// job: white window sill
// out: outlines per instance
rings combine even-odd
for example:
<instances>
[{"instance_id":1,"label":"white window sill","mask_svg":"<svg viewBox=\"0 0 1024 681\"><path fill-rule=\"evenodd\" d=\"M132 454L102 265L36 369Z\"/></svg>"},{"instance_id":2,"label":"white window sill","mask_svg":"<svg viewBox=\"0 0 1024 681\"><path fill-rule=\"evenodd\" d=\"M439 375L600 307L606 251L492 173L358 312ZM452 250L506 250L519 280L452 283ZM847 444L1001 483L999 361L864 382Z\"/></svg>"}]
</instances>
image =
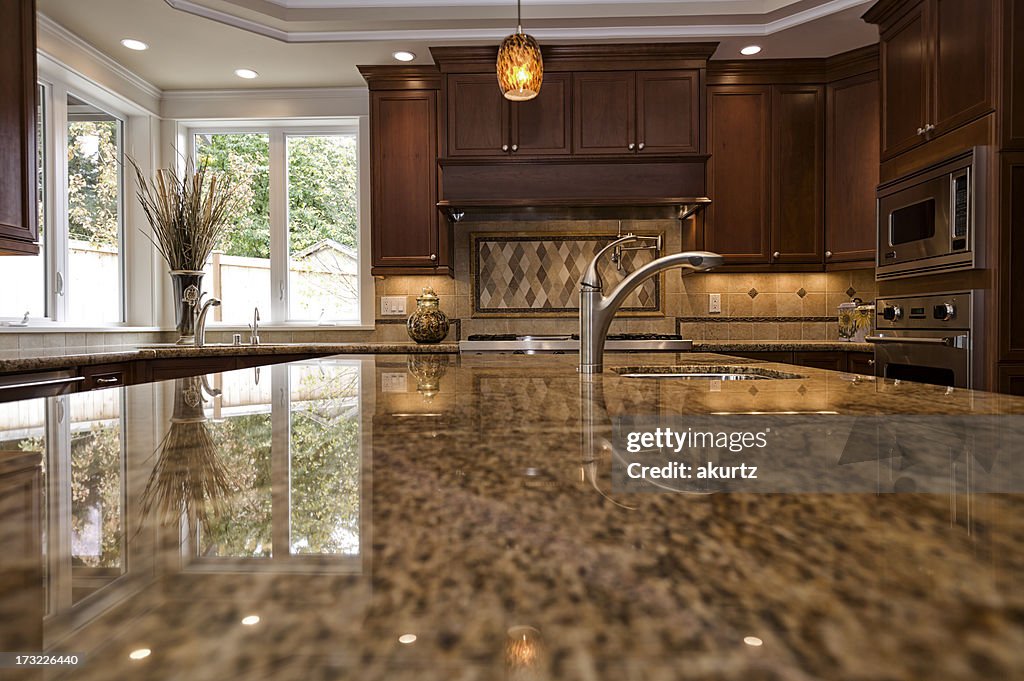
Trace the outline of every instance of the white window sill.
<instances>
[{"instance_id":1,"label":"white window sill","mask_svg":"<svg viewBox=\"0 0 1024 681\"><path fill-rule=\"evenodd\" d=\"M0 333L142 333L147 332L151 333L168 331L159 327L118 326L114 325L100 326L85 326L67 323L57 323L31 322L26 326L14 326L0 325Z\"/></svg>"},{"instance_id":2,"label":"white window sill","mask_svg":"<svg viewBox=\"0 0 1024 681\"><path fill-rule=\"evenodd\" d=\"M259 331L369 331L377 329L375 325L340 324L336 325L325 324L287 323L261 323L259 325ZM206 331L249 331L249 324L209 323Z\"/></svg>"}]
</instances>

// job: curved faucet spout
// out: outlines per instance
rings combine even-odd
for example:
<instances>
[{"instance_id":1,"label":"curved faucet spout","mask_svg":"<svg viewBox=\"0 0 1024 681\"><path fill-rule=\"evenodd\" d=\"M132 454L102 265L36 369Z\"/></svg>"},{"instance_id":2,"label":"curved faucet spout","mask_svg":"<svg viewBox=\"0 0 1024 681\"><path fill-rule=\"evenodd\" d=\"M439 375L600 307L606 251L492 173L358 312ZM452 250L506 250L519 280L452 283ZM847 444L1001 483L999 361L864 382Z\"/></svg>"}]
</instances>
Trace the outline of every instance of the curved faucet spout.
<instances>
[{"instance_id":1,"label":"curved faucet spout","mask_svg":"<svg viewBox=\"0 0 1024 681\"><path fill-rule=\"evenodd\" d=\"M604 297L600 279L595 282L580 281L580 372L586 374L603 372L603 354L605 341L612 319L627 297L643 282L665 270L678 268L696 271L706 271L721 265L724 259L720 254L702 251L692 251L672 254L657 259L639 268L624 278L608 295ZM596 271L596 257L586 272Z\"/></svg>"}]
</instances>

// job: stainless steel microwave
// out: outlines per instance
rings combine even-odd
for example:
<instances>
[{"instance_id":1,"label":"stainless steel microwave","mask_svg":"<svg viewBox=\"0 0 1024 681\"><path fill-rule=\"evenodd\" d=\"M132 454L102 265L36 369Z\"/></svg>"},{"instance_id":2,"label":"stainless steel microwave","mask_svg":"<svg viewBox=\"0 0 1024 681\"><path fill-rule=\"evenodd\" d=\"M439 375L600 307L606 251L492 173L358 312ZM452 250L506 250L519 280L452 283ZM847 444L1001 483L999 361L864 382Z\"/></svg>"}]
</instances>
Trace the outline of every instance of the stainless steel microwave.
<instances>
[{"instance_id":1,"label":"stainless steel microwave","mask_svg":"<svg viewBox=\"0 0 1024 681\"><path fill-rule=\"evenodd\" d=\"M901 278L955 270L982 268L980 229L985 223L984 218L988 156L987 147L975 147L941 163L879 186L877 192L878 237L876 278L881 279Z\"/></svg>"}]
</instances>

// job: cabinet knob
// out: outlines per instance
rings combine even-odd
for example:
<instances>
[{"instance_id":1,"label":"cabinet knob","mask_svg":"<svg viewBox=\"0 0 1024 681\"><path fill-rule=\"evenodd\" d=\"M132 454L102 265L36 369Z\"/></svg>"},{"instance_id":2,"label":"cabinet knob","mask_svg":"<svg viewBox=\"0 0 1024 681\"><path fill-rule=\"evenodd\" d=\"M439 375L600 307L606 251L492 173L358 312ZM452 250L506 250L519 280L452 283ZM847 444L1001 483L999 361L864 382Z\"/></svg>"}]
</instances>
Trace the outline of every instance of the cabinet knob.
<instances>
[{"instance_id":1,"label":"cabinet knob","mask_svg":"<svg viewBox=\"0 0 1024 681\"><path fill-rule=\"evenodd\" d=\"M634 150L636 145L633 143L629 143L628 145L628 149L632 151L633 150Z\"/></svg>"},{"instance_id":2,"label":"cabinet knob","mask_svg":"<svg viewBox=\"0 0 1024 681\"><path fill-rule=\"evenodd\" d=\"M501 148L502 151L505 152L509 151L509 146L508 144L504 144Z\"/></svg>"},{"instance_id":3,"label":"cabinet knob","mask_svg":"<svg viewBox=\"0 0 1024 681\"><path fill-rule=\"evenodd\" d=\"M511 147L511 149L513 152L517 152L518 150L518 146L517 144L513 144Z\"/></svg>"},{"instance_id":4,"label":"cabinet knob","mask_svg":"<svg viewBox=\"0 0 1024 681\"><path fill-rule=\"evenodd\" d=\"M925 132L925 127L919 127L917 130L917 135L923 135Z\"/></svg>"},{"instance_id":5,"label":"cabinet knob","mask_svg":"<svg viewBox=\"0 0 1024 681\"><path fill-rule=\"evenodd\" d=\"M437 259L437 255L435 254L431 254L430 256L430 260L432 261L436 261Z\"/></svg>"},{"instance_id":6,"label":"cabinet knob","mask_svg":"<svg viewBox=\"0 0 1024 681\"><path fill-rule=\"evenodd\" d=\"M875 361L874 359L869 359L868 358L867 363L870 366L874 366L876 362Z\"/></svg>"},{"instance_id":7,"label":"cabinet knob","mask_svg":"<svg viewBox=\"0 0 1024 681\"><path fill-rule=\"evenodd\" d=\"M645 143L641 142L640 144L639 142L638 148L639 150L643 150L645 147Z\"/></svg>"},{"instance_id":8,"label":"cabinet knob","mask_svg":"<svg viewBox=\"0 0 1024 681\"><path fill-rule=\"evenodd\" d=\"M776 251L772 254L772 258L774 259L778 259L781 255L782 254L778 251Z\"/></svg>"},{"instance_id":9,"label":"cabinet knob","mask_svg":"<svg viewBox=\"0 0 1024 681\"><path fill-rule=\"evenodd\" d=\"M925 130L926 132L930 132L934 130L935 129L935 125L929 123L925 126Z\"/></svg>"},{"instance_id":10,"label":"cabinet knob","mask_svg":"<svg viewBox=\"0 0 1024 681\"><path fill-rule=\"evenodd\" d=\"M834 255L833 254L830 250L825 252L825 256L826 258L830 258Z\"/></svg>"}]
</instances>

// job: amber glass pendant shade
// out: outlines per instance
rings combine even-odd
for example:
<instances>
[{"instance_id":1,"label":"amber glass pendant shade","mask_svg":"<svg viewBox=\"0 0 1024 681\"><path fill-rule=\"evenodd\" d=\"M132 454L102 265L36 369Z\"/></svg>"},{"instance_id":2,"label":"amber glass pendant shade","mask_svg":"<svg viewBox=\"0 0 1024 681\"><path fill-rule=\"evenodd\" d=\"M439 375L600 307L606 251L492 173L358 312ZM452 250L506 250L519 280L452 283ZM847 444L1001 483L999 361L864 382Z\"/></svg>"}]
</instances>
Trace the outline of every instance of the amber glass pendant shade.
<instances>
[{"instance_id":1,"label":"amber glass pendant shade","mask_svg":"<svg viewBox=\"0 0 1024 681\"><path fill-rule=\"evenodd\" d=\"M540 48L535 38L520 31L509 36L503 41L498 52L496 64L498 83L505 98L514 101L524 101L532 99L539 94L543 78L543 62Z\"/></svg>"}]
</instances>

